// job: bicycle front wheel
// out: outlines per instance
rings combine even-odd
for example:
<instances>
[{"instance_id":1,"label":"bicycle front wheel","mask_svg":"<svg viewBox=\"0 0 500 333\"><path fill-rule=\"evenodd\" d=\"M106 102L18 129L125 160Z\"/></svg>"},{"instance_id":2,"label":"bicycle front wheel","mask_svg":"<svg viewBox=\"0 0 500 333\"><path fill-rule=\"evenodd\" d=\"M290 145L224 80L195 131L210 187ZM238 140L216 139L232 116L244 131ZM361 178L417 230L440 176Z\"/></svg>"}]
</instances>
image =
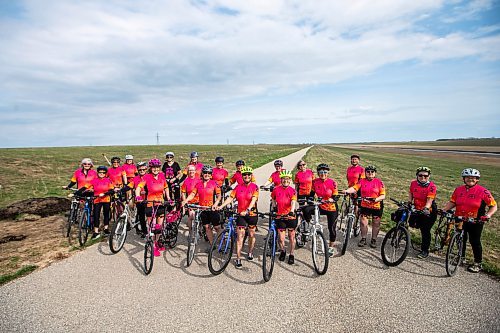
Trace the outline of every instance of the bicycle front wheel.
<instances>
[{"instance_id":1,"label":"bicycle front wheel","mask_svg":"<svg viewBox=\"0 0 500 333\"><path fill-rule=\"evenodd\" d=\"M144 265L143 270L146 275L150 274L151 270L152 271L154 259L153 248L153 242L150 240L145 243L144 256Z\"/></svg>"},{"instance_id":2,"label":"bicycle front wheel","mask_svg":"<svg viewBox=\"0 0 500 333\"><path fill-rule=\"evenodd\" d=\"M403 227L394 227L386 234L383 240L381 248L381 254L383 262L388 266L392 267L398 265L404 261L409 251L410 243L410 238L409 233L407 229Z\"/></svg>"},{"instance_id":3,"label":"bicycle front wheel","mask_svg":"<svg viewBox=\"0 0 500 333\"><path fill-rule=\"evenodd\" d=\"M443 249L444 245L445 233L446 232L445 227L444 219L442 218L441 217L436 228L434 232L433 243L433 247L432 247L435 251L439 251Z\"/></svg>"},{"instance_id":4,"label":"bicycle front wheel","mask_svg":"<svg viewBox=\"0 0 500 333\"><path fill-rule=\"evenodd\" d=\"M273 272L276 253L276 235L274 229L269 229L268 235L266 237L264 246L263 261L262 268L264 281L267 282L270 280Z\"/></svg>"},{"instance_id":5,"label":"bicycle front wheel","mask_svg":"<svg viewBox=\"0 0 500 333\"><path fill-rule=\"evenodd\" d=\"M346 251L350 237L351 232L354 218L351 216L349 216L347 220L346 227L344 231L344 237L342 246L341 251L341 255L344 255Z\"/></svg>"},{"instance_id":6,"label":"bicycle front wheel","mask_svg":"<svg viewBox=\"0 0 500 333\"><path fill-rule=\"evenodd\" d=\"M452 238L449 245L447 250L446 257L445 266L447 275L451 277L455 275L458 270L460 264L462 259L462 238L459 233L455 233Z\"/></svg>"},{"instance_id":7,"label":"bicycle front wheel","mask_svg":"<svg viewBox=\"0 0 500 333\"><path fill-rule=\"evenodd\" d=\"M109 245L111 252L115 254L119 252L123 248L127 235L127 222L125 216L120 216L116 222L111 230L109 241Z\"/></svg>"},{"instance_id":8,"label":"bicycle front wheel","mask_svg":"<svg viewBox=\"0 0 500 333\"><path fill-rule=\"evenodd\" d=\"M87 220L90 218L89 212L84 211L81 218L79 225L78 236L78 238L80 246L84 246L87 241L89 233L91 228L90 221Z\"/></svg>"},{"instance_id":9,"label":"bicycle front wheel","mask_svg":"<svg viewBox=\"0 0 500 333\"><path fill-rule=\"evenodd\" d=\"M234 243L233 239L229 231L223 230L218 234L216 238L213 242L209 253L208 260L208 267L210 271L213 275L218 275L224 271L228 265L232 256Z\"/></svg>"},{"instance_id":10,"label":"bicycle front wheel","mask_svg":"<svg viewBox=\"0 0 500 333\"><path fill-rule=\"evenodd\" d=\"M327 242L323 234L320 230L316 230L313 236L311 245L313 265L315 270L317 274L322 275L326 273L328 269L329 261L328 247Z\"/></svg>"}]
</instances>

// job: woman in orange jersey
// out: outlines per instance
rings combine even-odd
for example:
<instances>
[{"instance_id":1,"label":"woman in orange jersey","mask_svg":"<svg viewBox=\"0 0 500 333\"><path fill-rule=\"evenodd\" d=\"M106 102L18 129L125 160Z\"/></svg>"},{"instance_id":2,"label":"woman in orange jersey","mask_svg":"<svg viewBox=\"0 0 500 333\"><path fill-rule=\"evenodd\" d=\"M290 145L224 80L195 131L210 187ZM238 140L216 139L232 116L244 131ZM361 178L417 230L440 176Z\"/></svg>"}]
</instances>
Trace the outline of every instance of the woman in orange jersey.
<instances>
[{"instance_id":1,"label":"woman in orange jersey","mask_svg":"<svg viewBox=\"0 0 500 333\"><path fill-rule=\"evenodd\" d=\"M372 236L370 246L374 249L377 245L377 238L380 228L381 217L383 212L383 201L385 198L385 187L382 181L378 178L376 178L376 166L370 165L365 168L365 178L360 180L353 186L348 188L345 193L353 194L360 190L362 200L361 203L360 213L361 217L361 239L358 244L359 247L363 247L367 245L366 239L368 231L368 219L372 217Z\"/></svg>"},{"instance_id":2,"label":"woman in orange jersey","mask_svg":"<svg viewBox=\"0 0 500 333\"><path fill-rule=\"evenodd\" d=\"M123 168L120 164L121 159L115 156L111 158L111 166L108 170L108 176L114 185L114 186L118 188L122 188L126 183L127 185L127 177L125 172Z\"/></svg>"},{"instance_id":3,"label":"woman in orange jersey","mask_svg":"<svg viewBox=\"0 0 500 333\"><path fill-rule=\"evenodd\" d=\"M131 155L126 155L125 158L125 162L122 166L126 176L126 183L124 184L128 184L138 173L137 168L133 161L134 157Z\"/></svg>"},{"instance_id":4,"label":"woman in orange jersey","mask_svg":"<svg viewBox=\"0 0 500 333\"><path fill-rule=\"evenodd\" d=\"M190 193L192 192L196 185L200 180L196 175L196 169L195 165L189 165L187 171L187 177L182 184L181 189L182 200L185 201ZM188 211L188 216L187 225L190 229L192 225L192 221L194 220L195 214L194 210L190 209ZM199 199L197 195L195 197L188 201L188 203L193 204L198 204Z\"/></svg>"},{"instance_id":5,"label":"woman in orange jersey","mask_svg":"<svg viewBox=\"0 0 500 333\"><path fill-rule=\"evenodd\" d=\"M296 190L298 193L298 199L305 199L309 198L314 197L314 193L312 193L312 183L315 177L315 176L312 170L307 168L305 160L300 160L297 164L297 169L298 171L295 176L294 181Z\"/></svg>"},{"instance_id":6,"label":"woman in orange jersey","mask_svg":"<svg viewBox=\"0 0 500 333\"><path fill-rule=\"evenodd\" d=\"M69 184L62 188L69 189L76 184L78 189L87 185L94 179L97 178L97 174L95 170L92 170L93 164L91 158L84 158L81 162L81 167L74 172Z\"/></svg>"},{"instance_id":7,"label":"woman in orange jersey","mask_svg":"<svg viewBox=\"0 0 500 333\"><path fill-rule=\"evenodd\" d=\"M283 162L280 160L275 160L274 163L275 171L271 174L269 178L263 186L263 187L267 187L267 186L272 184L272 187L277 186L281 184L280 175L281 171L284 170L283 167Z\"/></svg>"}]
</instances>

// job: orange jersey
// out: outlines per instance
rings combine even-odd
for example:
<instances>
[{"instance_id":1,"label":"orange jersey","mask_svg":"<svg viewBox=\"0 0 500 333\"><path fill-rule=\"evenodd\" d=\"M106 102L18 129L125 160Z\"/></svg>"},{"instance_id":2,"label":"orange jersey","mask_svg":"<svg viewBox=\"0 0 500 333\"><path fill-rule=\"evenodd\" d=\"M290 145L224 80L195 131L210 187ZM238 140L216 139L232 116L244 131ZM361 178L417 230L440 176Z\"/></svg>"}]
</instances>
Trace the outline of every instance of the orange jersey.
<instances>
[{"instance_id":1,"label":"orange jersey","mask_svg":"<svg viewBox=\"0 0 500 333\"><path fill-rule=\"evenodd\" d=\"M138 187L146 190L147 194L146 199L149 201L156 201L163 202L164 194L166 188L167 190L168 186L165 178L163 174L158 174L156 179L153 174L146 174L141 181L137 186ZM152 206L154 204L148 202L148 206Z\"/></svg>"},{"instance_id":2,"label":"orange jersey","mask_svg":"<svg viewBox=\"0 0 500 333\"><path fill-rule=\"evenodd\" d=\"M181 187L181 192L185 194L187 196L192 192L198 182L202 182L199 178L195 177L196 178L186 178L183 183ZM199 202L199 198L197 194L191 201L188 202L191 204L196 204Z\"/></svg>"},{"instance_id":3,"label":"orange jersey","mask_svg":"<svg viewBox=\"0 0 500 333\"><path fill-rule=\"evenodd\" d=\"M336 183L333 179L329 178L324 180L317 178L313 180L312 186L313 190L317 196L322 198L323 200L327 200L338 194L338 188ZM320 205L319 207L327 211L336 211L336 207L334 203L325 203Z\"/></svg>"},{"instance_id":4,"label":"orange jersey","mask_svg":"<svg viewBox=\"0 0 500 333\"><path fill-rule=\"evenodd\" d=\"M108 191L113 189L114 187L111 181L108 177L100 178L96 177L98 178L93 179L89 184L84 187L86 187L93 190L94 194L94 196L99 196L100 194L108 192ZM110 202L110 195L106 195L102 197L98 197L94 199L94 203L103 203Z\"/></svg>"},{"instance_id":5,"label":"orange jersey","mask_svg":"<svg viewBox=\"0 0 500 333\"><path fill-rule=\"evenodd\" d=\"M258 186L254 183L250 182L251 183L237 185L230 195L232 198L236 198L238 205L238 213L245 211L249 206L253 197L258 198L259 192ZM253 210L248 214L251 216L256 216L255 212Z\"/></svg>"},{"instance_id":6,"label":"orange jersey","mask_svg":"<svg viewBox=\"0 0 500 333\"><path fill-rule=\"evenodd\" d=\"M212 179L212 180L216 181L219 186L222 186L224 183L224 181L227 177L228 179L228 172L226 169L222 168L213 168Z\"/></svg>"},{"instance_id":7,"label":"orange jersey","mask_svg":"<svg viewBox=\"0 0 500 333\"><path fill-rule=\"evenodd\" d=\"M202 169L204 165L202 163L198 162L195 164L193 164L189 163L186 167L183 172L186 176L188 173L187 171L189 166L194 165L196 169L196 177L200 179L201 179L201 177Z\"/></svg>"},{"instance_id":8,"label":"orange jersey","mask_svg":"<svg viewBox=\"0 0 500 333\"><path fill-rule=\"evenodd\" d=\"M364 178L352 187L357 190L361 190L361 197L366 198L376 198L382 195L386 195L384 183L378 178L374 178L371 180ZM366 208L377 209L381 208L380 202L373 202L362 200L361 202L361 206Z\"/></svg>"},{"instance_id":9,"label":"orange jersey","mask_svg":"<svg viewBox=\"0 0 500 333\"><path fill-rule=\"evenodd\" d=\"M413 180L410 185L410 192L413 198L413 202L417 210L421 210L425 207L428 198L432 199L436 198L437 189L434 183L430 182L427 186L423 186L419 184L417 180Z\"/></svg>"},{"instance_id":10,"label":"orange jersey","mask_svg":"<svg viewBox=\"0 0 500 333\"><path fill-rule=\"evenodd\" d=\"M281 184L280 173L282 171L276 171L272 173L269 178L268 181L273 183L275 187ZM286 169L281 169L284 170Z\"/></svg>"},{"instance_id":11,"label":"orange jersey","mask_svg":"<svg viewBox=\"0 0 500 333\"><path fill-rule=\"evenodd\" d=\"M113 183L115 187L122 187L123 183L123 176L127 176L122 166L120 166L115 168L112 167L108 168L108 176Z\"/></svg>"},{"instance_id":12,"label":"orange jersey","mask_svg":"<svg viewBox=\"0 0 500 333\"><path fill-rule=\"evenodd\" d=\"M136 176L127 184L129 188L133 188L133 189L137 188L140 183L144 180L144 177L145 175L141 177L140 175ZM140 194L141 200L145 200L146 198L146 192L144 188L141 188L141 190Z\"/></svg>"},{"instance_id":13,"label":"orange jersey","mask_svg":"<svg viewBox=\"0 0 500 333\"><path fill-rule=\"evenodd\" d=\"M135 164L123 164L122 167L126 175L127 179L128 180L132 179L137 173L137 168Z\"/></svg>"},{"instance_id":14,"label":"orange jersey","mask_svg":"<svg viewBox=\"0 0 500 333\"><path fill-rule=\"evenodd\" d=\"M489 190L477 184L469 189L464 185L461 186L455 189L451 197L450 201L456 204L455 212L455 216L478 218L484 215L486 206L491 207L497 205Z\"/></svg>"},{"instance_id":15,"label":"orange jersey","mask_svg":"<svg viewBox=\"0 0 500 333\"><path fill-rule=\"evenodd\" d=\"M307 170L297 172L295 176L294 182L298 185L299 189L299 195L309 195L312 189L312 184L314 177L315 179L314 173L309 169L305 169Z\"/></svg>"},{"instance_id":16,"label":"orange jersey","mask_svg":"<svg viewBox=\"0 0 500 333\"><path fill-rule=\"evenodd\" d=\"M353 166L352 165L347 168L346 176L348 183L348 187L351 187L358 183L360 179L364 179L365 177L364 169L363 167L359 165Z\"/></svg>"},{"instance_id":17,"label":"orange jersey","mask_svg":"<svg viewBox=\"0 0 500 333\"><path fill-rule=\"evenodd\" d=\"M216 196L221 194L220 188L216 181L210 180L207 182L199 181L193 189L191 193L197 194L199 201L199 205L204 206L212 206L214 203L214 199Z\"/></svg>"},{"instance_id":18,"label":"orange jersey","mask_svg":"<svg viewBox=\"0 0 500 333\"><path fill-rule=\"evenodd\" d=\"M277 205L277 215L285 215L291 212L292 207L291 202L297 200L297 194L295 190L290 186L284 187L282 185L276 186L271 194L271 198L275 200Z\"/></svg>"},{"instance_id":19,"label":"orange jersey","mask_svg":"<svg viewBox=\"0 0 500 333\"><path fill-rule=\"evenodd\" d=\"M231 178L230 181L231 184L237 183L239 185L245 184L244 183L241 172L240 171L236 171ZM251 182L254 183L257 181L252 173Z\"/></svg>"},{"instance_id":20,"label":"orange jersey","mask_svg":"<svg viewBox=\"0 0 500 333\"><path fill-rule=\"evenodd\" d=\"M85 174L82 169L77 169L74 173L70 181L77 184L77 188L86 187L90 184L93 179L97 178L97 172L94 170L89 169L86 175Z\"/></svg>"}]
</instances>

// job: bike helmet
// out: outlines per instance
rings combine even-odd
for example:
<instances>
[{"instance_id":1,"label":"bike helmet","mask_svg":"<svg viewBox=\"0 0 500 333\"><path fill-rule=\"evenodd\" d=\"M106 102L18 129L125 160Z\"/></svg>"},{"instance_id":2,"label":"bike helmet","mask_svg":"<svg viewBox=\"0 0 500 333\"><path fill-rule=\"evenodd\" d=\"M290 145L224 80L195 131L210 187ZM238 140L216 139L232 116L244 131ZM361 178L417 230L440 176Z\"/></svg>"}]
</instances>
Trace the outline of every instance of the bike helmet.
<instances>
[{"instance_id":1,"label":"bike helmet","mask_svg":"<svg viewBox=\"0 0 500 333\"><path fill-rule=\"evenodd\" d=\"M360 156L357 154L353 154L349 157L352 159L352 158L356 158L360 159Z\"/></svg>"},{"instance_id":2,"label":"bike helmet","mask_svg":"<svg viewBox=\"0 0 500 333\"><path fill-rule=\"evenodd\" d=\"M133 155L126 155L125 158L125 160L133 160L134 159Z\"/></svg>"},{"instance_id":3,"label":"bike helmet","mask_svg":"<svg viewBox=\"0 0 500 333\"><path fill-rule=\"evenodd\" d=\"M143 161L141 161L136 164L137 168L144 167L148 165L147 162Z\"/></svg>"},{"instance_id":4,"label":"bike helmet","mask_svg":"<svg viewBox=\"0 0 500 333\"><path fill-rule=\"evenodd\" d=\"M190 153L190 158L197 158L199 156L198 152L194 151Z\"/></svg>"},{"instance_id":5,"label":"bike helmet","mask_svg":"<svg viewBox=\"0 0 500 333\"><path fill-rule=\"evenodd\" d=\"M274 161L274 166L283 166L283 162L281 160L278 160Z\"/></svg>"},{"instance_id":6,"label":"bike helmet","mask_svg":"<svg viewBox=\"0 0 500 333\"><path fill-rule=\"evenodd\" d=\"M166 152L165 155L165 157L170 157L168 156L175 157L175 154L172 152Z\"/></svg>"},{"instance_id":7,"label":"bike helmet","mask_svg":"<svg viewBox=\"0 0 500 333\"><path fill-rule=\"evenodd\" d=\"M292 172L289 170L282 170L280 173L280 178L286 178L284 177L292 178Z\"/></svg>"},{"instance_id":8,"label":"bike helmet","mask_svg":"<svg viewBox=\"0 0 500 333\"><path fill-rule=\"evenodd\" d=\"M119 163L121 161L120 157L115 156L111 158L111 163L115 162L115 161Z\"/></svg>"},{"instance_id":9,"label":"bike helmet","mask_svg":"<svg viewBox=\"0 0 500 333\"><path fill-rule=\"evenodd\" d=\"M463 170L461 174L462 177L475 177L480 178L480 174L479 170L471 168L467 168Z\"/></svg>"},{"instance_id":10,"label":"bike helmet","mask_svg":"<svg viewBox=\"0 0 500 333\"><path fill-rule=\"evenodd\" d=\"M235 164L237 166L244 166L245 164L246 163L242 160L238 160Z\"/></svg>"},{"instance_id":11,"label":"bike helmet","mask_svg":"<svg viewBox=\"0 0 500 333\"><path fill-rule=\"evenodd\" d=\"M372 171L377 172L377 168L373 165L367 165L369 166L365 167L365 171Z\"/></svg>"},{"instance_id":12,"label":"bike helmet","mask_svg":"<svg viewBox=\"0 0 500 333\"><path fill-rule=\"evenodd\" d=\"M423 166L416 168L416 175L417 175L421 172L425 172L429 173L430 176L431 172L431 169L427 167Z\"/></svg>"},{"instance_id":13,"label":"bike helmet","mask_svg":"<svg viewBox=\"0 0 500 333\"><path fill-rule=\"evenodd\" d=\"M91 159L89 158L84 158L83 160L82 158L81 165L86 164L91 164L89 165L93 166L93 163Z\"/></svg>"},{"instance_id":14,"label":"bike helmet","mask_svg":"<svg viewBox=\"0 0 500 333\"><path fill-rule=\"evenodd\" d=\"M161 161L159 159L153 158L155 159L151 159L148 163L148 166L151 167L160 167L161 165Z\"/></svg>"},{"instance_id":15,"label":"bike helmet","mask_svg":"<svg viewBox=\"0 0 500 333\"><path fill-rule=\"evenodd\" d=\"M241 174L245 174L245 173L249 174L247 173L252 174L253 172L253 168L252 168L248 166L243 166L241 170Z\"/></svg>"},{"instance_id":16,"label":"bike helmet","mask_svg":"<svg viewBox=\"0 0 500 333\"><path fill-rule=\"evenodd\" d=\"M97 168L97 172L102 171L107 172L108 170L109 169L105 166L98 166Z\"/></svg>"},{"instance_id":17,"label":"bike helmet","mask_svg":"<svg viewBox=\"0 0 500 333\"><path fill-rule=\"evenodd\" d=\"M224 158L219 156L220 157L216 157L215 159L215 163L224 163Z\"/></svg>"},{"instance_id":18,"label":"bike helmet","mask_svg":"<svg viewBox=\"0 0 500 333\"><path fill-rule=\"evenodd\" d=\"M213 168L209 165L204 165L202 169L202 173L204 174L207 173L212 174L213 170Z\"/></svg>"},{"instance_id":19,"label":"bike helmet","mask_svg":"<svg viewBox=\"0 0 500 333\"><path fill-rule=\"evenodd\" d=\"M322 163L317 166L317 171L324 170L325 170L329 171L330 169L329 165L324 163Z\"/></svg>"}]
</instances>

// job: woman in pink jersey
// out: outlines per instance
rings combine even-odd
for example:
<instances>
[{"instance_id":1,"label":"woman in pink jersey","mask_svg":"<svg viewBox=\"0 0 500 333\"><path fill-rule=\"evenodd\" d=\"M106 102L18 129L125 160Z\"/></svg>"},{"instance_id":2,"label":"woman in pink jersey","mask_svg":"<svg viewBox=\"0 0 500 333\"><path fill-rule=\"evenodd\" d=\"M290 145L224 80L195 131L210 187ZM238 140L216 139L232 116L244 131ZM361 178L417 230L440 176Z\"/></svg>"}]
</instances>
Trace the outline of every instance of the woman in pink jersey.
<instances>
[{"instance_id":1,"label":"woman in pink jersey","mask_svg":"<svg viewBox=\"0 0 500 333\"><path fill-rule=\"evenodd\" d=\"M125 158L125 162L122 166L126 176L126 182L125 184L129 183L138 173L137 168L133 161L133 159L134 159L132 155L126 155Z\"/></svg>"},{"instance_id":2,"label":"woman in pink jersey","mask_svg":"<svg viewBox=\"0 0 500 333\"><path fill-rule=\"evenodd\" d=\"M272 203L275 208L276 206L277 215L281 216L275 220L278 231L280 252L279 260L284 261L286 256L285 241L285 234L288 229L289 249L289 253L288 264L294 264L295 232L297 225L297 218L295 212L296 208L297 196L295 189L291 186L292 182L292 172L287 170L282 170L280 173L281 184L275 187L271 194Z\"/></svg>"},{"instance_id":3,"label":"woman in pink jersey","mask_svg":"<svg viewBox=\"0 0 500 333\"><path fill-rule=\"evenodd\" d=\"M280 174L283 169L283 162L280 160L276 160L274 163L275 171L271 174L269 178L263 186L263 187L267 187L267 186L272 184L273 187L281 184Z\"/></svg>"},{"instance_id":4,"label":"woman in pink jersey","mask_svg":"<svg viewBox=\"0 0 500 333\"><path fill-rule=\"evenodd\" d=\"M307 169L306 163L304 160L300 160L297 164L297 172L294 181L296 190L298 193L298 199L304 199L311 198L312 187L312 183L315 177L313 172L311 169Z\"/></svg>"},{"instance_id":5,"label":"woman in pink jersey","mask_svg":"<svg viewBox=\"0 0 500 333\"><path fill-rule=\"evenodd\" d=\"M81 162L81 168L77 169L74 173L71 179L69 184L67 186L63 186L63 189L70 189L76 184L78 189L85 186L90 183L93 179L97 178L97 174L95 170L92 170L93 164L92 160L89 158L84 158Z\"/></svg>"},{"instance_id":6,"label":"woman in pink jersey","mask_svg":"<svg viewBox=\"0 0 500 333\"><path fill-rule=\"evenodd\" d=\"M181 189L182 200L185 201L190 193L192 192L196 185L200 180L196 175L196 167L193 165L189 165L187 171L187 176L182 184ZM188 211L188 216L187 225L190 230L192 224L193 219L194 221L195 214L194 210L190 209ZM193 204L198 204L199 200L198 196L195 196L194 198L188 201L188 203Z\"/></svg>"},{"instance_id":7,"label":"woman in pink jersey","mask_svg":"<svg viewBox=\"0 0 500 333\"><path fill-rule=\"evenodd\" d=\"M127 177L125 172L123 168L120 164L121 159L119 157L115 156L111 158L111 166L108 170L108 176L114 185L114 186L118 188L122 188L126 183L127 185Z\"/></svg>"}]
</instances>

